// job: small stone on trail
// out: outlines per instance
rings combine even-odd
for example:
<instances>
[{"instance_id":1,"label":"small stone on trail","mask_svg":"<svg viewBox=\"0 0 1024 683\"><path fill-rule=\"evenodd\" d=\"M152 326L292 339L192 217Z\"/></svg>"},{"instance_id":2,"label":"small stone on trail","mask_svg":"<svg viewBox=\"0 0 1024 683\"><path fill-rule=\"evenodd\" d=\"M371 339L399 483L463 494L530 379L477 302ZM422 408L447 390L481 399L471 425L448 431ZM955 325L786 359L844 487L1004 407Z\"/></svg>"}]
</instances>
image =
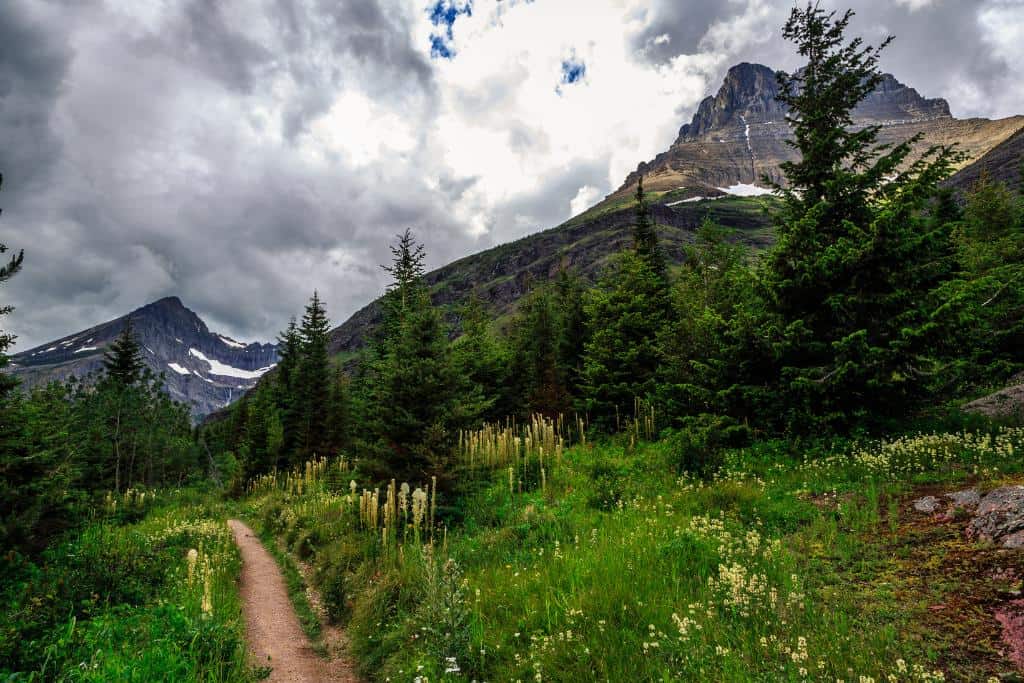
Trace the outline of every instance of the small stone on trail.
<instances>
[{"instance_id":1,"label":"small stone on trail","mask_svg":"<svg viewBox=\"0 0 1024 683\"><path fill-rule=\"evenodd\" d=\"M926 496L912 502L915 510L924 513L933 513L937 511L940 505L939 499L934 496Z\"/></svg>"}]
</instances>

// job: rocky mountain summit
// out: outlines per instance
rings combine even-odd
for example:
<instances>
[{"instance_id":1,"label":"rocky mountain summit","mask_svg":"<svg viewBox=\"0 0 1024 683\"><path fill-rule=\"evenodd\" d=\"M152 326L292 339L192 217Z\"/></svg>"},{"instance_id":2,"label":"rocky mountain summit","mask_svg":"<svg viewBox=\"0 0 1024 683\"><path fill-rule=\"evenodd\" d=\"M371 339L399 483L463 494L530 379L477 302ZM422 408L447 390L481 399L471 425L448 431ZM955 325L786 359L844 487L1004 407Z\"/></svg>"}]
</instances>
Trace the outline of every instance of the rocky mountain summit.
<instances>
[{"instance_id":1,"label":"rocky mountain summit","mask_svg":"<svg viewBox=\"0 0 1024 683\"><path fill-rule=\"evenodd\" d=\"M782 182L781 163L796 158L796 151L785 142L793 138L785 119L788 109L778 100L779 88L774 70L759 64L742 63L730 68L718 93L702 101L690 122L682 126L676 139L669 149L648 162L641 163L609 199L626 196L634 190L639 176L644 175L646 188L657 191L688 190L692 196L714 196L715 191L740 185L758 185L764 175L774 182ZM965 165L977 160L1024 126L1024 115L999 120L954 118L945 99L928 99L890 74L885 74L880 84L853 112L854 126L881 125L879 141L885 143L904 142L920 132L924 136L914 153L921 153L931 145L956 143L967 156Z\"/></svg>"},{"instance_id":2,"label":"rocky mountain summit","mask_svg":"<svg viewBox=\"0 0 1024 683\"><path fill-rule=\"evenodd\" d=\"M127 315L12 356L11 372L22 381L22 387L28 389L53 381L63 381L73 377L84 378L101 369L105 349L120 335L129 316L146 365L156 374L164 374L168 392L173 399L189 404L194 418L198 419L239 399L266 372L278 361L275 344L242 343L209 330L204 321L176 297L167 297L142 307Z\"/></svg>"}]
</instances>

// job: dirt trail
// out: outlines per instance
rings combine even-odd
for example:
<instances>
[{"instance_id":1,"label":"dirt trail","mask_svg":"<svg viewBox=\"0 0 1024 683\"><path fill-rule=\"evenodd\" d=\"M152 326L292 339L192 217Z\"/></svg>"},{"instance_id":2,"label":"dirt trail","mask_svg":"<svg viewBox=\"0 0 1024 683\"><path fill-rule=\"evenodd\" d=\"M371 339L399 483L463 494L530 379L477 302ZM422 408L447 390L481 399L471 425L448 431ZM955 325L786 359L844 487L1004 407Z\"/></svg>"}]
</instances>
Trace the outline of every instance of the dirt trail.
<instances>
[{"instance_id":1,"label":"dirt trail","mask_svg":"<svg viewBox=\"0 0 1024 683\"><path fill-rule=\"evenodd\" d=\"M228 524L241 553L242 565L240 592L246 624L246 637L255 665L273 667L269 680L274 683L355 683L359 681L350 662L342 657L328 661L318 656L312 648L302 629L289 599L284 579L274 559L266 550L251 529L238 520L229 520Z\"/></svg>"}]
</instances>

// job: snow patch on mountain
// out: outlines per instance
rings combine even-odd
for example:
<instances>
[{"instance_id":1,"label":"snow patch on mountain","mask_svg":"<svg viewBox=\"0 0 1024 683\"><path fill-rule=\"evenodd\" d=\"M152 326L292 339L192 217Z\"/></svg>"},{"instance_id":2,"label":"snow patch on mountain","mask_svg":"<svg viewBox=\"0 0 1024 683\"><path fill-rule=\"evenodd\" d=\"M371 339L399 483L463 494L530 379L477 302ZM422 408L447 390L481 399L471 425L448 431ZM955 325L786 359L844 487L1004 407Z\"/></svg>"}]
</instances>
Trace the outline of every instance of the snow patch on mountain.
<instances>
[{"instance_id":1,"label":"snow patch on mountain","mask_svg":"<svg viewBox=\"0 0 1024 683\"><path fill-rule=\"evenodd\" d=\"M222 376L253 380L257 379L274 367L275 364L254 370L246 370L230 366L214 359L209 358L200 351L194 348L190 348L188 353L192 356L206 363L210 366L210 374Z\"/></svg>"},{"instance_id":2,"label":"snow patch on mountain","mask_svg":"<svg viewBox=\"0 0 1024 683\"><path fill-rule=\"evenodd\" d=\"M220 340L225 344L231 347L236 348L243 349L247 347L247 345L221 335L217 335Z\"/></svg>"},{"instance_id":3,"label":"snow patch on mountain","mask_svg":"<svg viewBox=\"0 0 1024 683\"><path fill-rule=\"evenodd\" d=\"M740 183L726 187L716 188L726 193L735 196L747 197L760 196L774 194L773 190L761 187L756 185Z\"/></svg>"},{"instance_id":4,"label":"snow patch on mountain","mask_svg":"<svg viewBox=\"0 0 1024 683\"><path fill-rule=\"evenodd\" d=\"M170 369L177 373L182 375L186 375L191 374L191 371L175 362L171 362L166 364Z\"/></svg>"}]
</instances>

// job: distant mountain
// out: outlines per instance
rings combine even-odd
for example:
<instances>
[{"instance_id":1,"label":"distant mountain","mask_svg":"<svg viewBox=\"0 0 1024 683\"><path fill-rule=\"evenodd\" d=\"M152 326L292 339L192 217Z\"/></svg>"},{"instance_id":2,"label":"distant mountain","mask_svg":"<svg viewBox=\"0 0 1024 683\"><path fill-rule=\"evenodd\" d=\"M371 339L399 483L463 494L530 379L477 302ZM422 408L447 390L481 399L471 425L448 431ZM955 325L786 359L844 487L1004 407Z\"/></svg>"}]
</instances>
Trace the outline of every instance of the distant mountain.
<instances>
[{"instance_id":1,"label":"distant mountain","mask_svg":"<svg viewBox=\"0 0 1024 683\"><path fill-rule=\"evenodd\" d=\"M730 68L718 93L703 100L689 123L683 125L670 148L650 162L641 163L620 188L590 209L559 226L456 261L425 275L435 303L446 307L450 321L457 322L455 306L475 291L489 306L500 325L510 315L531 281L551 278L563 265L593 279L611 256L631 243L630 228L634 218L632 196L642 173L668 259L677 264L683 259L683 246L693 240L695 230L706 216L738 231L738 240L760 249L773 240L769 217L762 209L764 189L760 187L762 173L781 183L781 163L797 154L785 141L793 137L785 120L786 108L779 100L775 71L763 65L744 63ZM967 155L965 166L984 157L1024 127L1024 115L998 120L953 118L946 100L927 99L889 74L854 112L855 126L881 125L880 142L901 142L920 132L925 135L915 151L922 151L931 145L956 142ZM364 345L369 331L381 320L380 300L370 303L332 331L331 350L338 355L352 352Z\"/></svg>"},{"instance_id":2,"label":"distant mountain","mask_svg":"<svg viewBox=\"0 0 1024 683\"><path fill-rule=\"evenodd\" d=\"M105 349L123 330L126 320L130 317L146 364L155 374L164 373L168 393L173 399L189 404L194 418L198 419L233 402L256 384L257 380L278 361L275 344L242 343L210 331L205 323L176 297L168 297L142 307L130 314L12 356L11 372L22 380L22 386L28 388L73 377L81 378L101 369Z\"/></svg>"},{"instance_id":3,"label":"distant mountain","mask_svg":"<svg viewBox=\"0 0 1024 683\"><path fill-rule=\"evenodd\" d=\"M759 185L764 175L776 182L783 182L781 163L796 158L796 151L785 142L793 137L785 120L786 106L777 99L779 92L774 69L758 64L743 63L730 68L717 94L702 101L690 123L683 125L675 141L668 150L641 164L611 196L613 200L633 193L639 176L644 175L645 187L654 190L685 190L692 196L707 196L708 191L744 185ZM877 88L853 112L854 126L878 125L882 127L879 137L881 143L899 143L921 132L924 138L916 145L915 152L921 152L934 144L958 143L959 149L967 155L964 166L974 162L1024 127L1024 115L997 120L953 118L946 100L924 98L914 89L903 84L887 73Z\"/></svg>"}]
</instances>

